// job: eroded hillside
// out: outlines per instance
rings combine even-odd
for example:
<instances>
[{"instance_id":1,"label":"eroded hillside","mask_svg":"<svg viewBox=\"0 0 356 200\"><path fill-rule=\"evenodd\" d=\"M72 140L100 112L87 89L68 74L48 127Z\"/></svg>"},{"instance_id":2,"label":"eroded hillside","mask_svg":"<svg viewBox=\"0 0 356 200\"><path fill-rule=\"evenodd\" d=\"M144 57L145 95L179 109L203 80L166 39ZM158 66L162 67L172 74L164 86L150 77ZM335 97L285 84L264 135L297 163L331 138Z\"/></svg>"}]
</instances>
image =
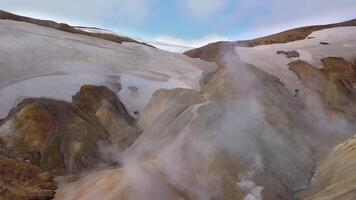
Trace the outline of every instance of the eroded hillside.
<instances>
[{"instance_id":1,"label":"eroded hillside","mask_svg":"<svg viewBox=\"0 0 356 200\"><path fill-rule=\"evenodd\" d=\"M33 179L10 176L13 180L40 184L38 196L45 198L53 196L52 174L58 178L55 200L86 200L147 199L158 200L175 199L198 200L215 199L274 200L297 199L323 199L334 200L355 197L352 185L354 165L352 161L353 137L355 133L356 31L356 27L338 27L352 25L353 21L334 25L309 27L285 32L266 38L251 41L268 41L242 47L231 42L212 44L213 51L192 50L200 54L196 56L211 63L177 54L169 53L137 43L125 43L119 44L85 35L73 34L27 23L1 20L0 27L2 41L0 95L4 114L17 104L0 123L1 154L7 156L5 162L21 162L36 169ZM27 193L18 193L18 187L7 182L2 187L2 198L26 197ZM47 171L48 180L37 176L43 171ZM43 182L50 182L51 187L43 186ZM286 42L283 44L270 44L276 41ZM0 180L9 180L2 175Z\"/></svg>"}]
</instances>

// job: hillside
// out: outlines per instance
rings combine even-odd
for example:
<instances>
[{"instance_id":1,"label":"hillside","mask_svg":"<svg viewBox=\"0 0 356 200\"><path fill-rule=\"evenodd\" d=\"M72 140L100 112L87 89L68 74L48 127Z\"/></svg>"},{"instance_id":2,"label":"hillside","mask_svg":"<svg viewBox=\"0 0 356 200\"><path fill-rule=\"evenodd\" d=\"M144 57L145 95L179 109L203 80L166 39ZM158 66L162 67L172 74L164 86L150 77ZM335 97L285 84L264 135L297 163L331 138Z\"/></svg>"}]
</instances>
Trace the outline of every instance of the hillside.
<instances>
[{"instance_id":1,"label":"hillside","mask_svg":"<svg viewBox=\"0 0 356 200\"><path fill-rule=\"evenodd\" d=\"M181 200L232 199L255 200L287 200L291 199L320 200L352 199L355 195L353 184L356 166L353 161L356 109L356 26L351 26L355 21L338 24L301 28L250 41L250 45L234 42L221 42L193 50L193 58L181 54L171 53L136 42L112 41L91 35L88 31L84 34L17 20L0 19L0 118L0 162L4 163L0 168L0 186L0 199L16 199L97 200L137 199L156 200L176 199ZM11 171L12 164L18 166L15 171Z\"/></svg>"},{"instance_id":2,"label":"hillside","mask_svg":"<svg viewBox=\"0 0 356 200\"><path fill-rule=\"evenodd\" d=\"M226 49L230 46L249 47L253 47L263 45L275 44L282 43L287 43L305 39L313 39L313 36L309 36L311 33L325 29L340 27L356 26L356 19L339 23L324 25L319 25L297 28L285 31L271 35L263 37L250 40L230 42L218 42L209 44L205 46L187 51L184 54L190 57L196 58L200 58L207 61L216 61Z\"/></svg>"}]
</instances>

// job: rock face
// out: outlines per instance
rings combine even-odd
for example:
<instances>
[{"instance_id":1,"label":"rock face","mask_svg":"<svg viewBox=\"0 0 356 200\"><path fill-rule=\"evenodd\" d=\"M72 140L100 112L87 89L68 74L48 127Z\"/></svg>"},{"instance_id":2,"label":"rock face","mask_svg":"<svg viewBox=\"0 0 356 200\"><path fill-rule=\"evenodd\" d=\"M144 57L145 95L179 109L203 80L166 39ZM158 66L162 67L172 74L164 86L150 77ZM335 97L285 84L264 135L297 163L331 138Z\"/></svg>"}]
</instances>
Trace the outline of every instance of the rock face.
<instances>
[{"instance_id":1,"label":"rock face","mask_svg":"<svg viewBox=\"0 0 356 200\"><path fill-rule=\"evenodd\" d=\"M350 199L356 199L355 187L354 183L356 179L355 175L356 173L355 151L356 147L356 139L352 138L342 143L335 147L332 153L324 160L320 164L317 170L312 183L312 187L308 191L303 194L305 200L327 200Z\"/></svg>"},{"instance_id":2,"label":"rock face","mask_svg":"<svg viewBox=\"0 0 356 200\"><path fill-rule=\"evenodd\" d=\"M76 173L94 166L98 163L103 160L98 150L98 142L109 143L109 136L106 130L97 124L94 118L88 116L70 104L66 102L48 99L27 99L20 103L8 116L1 125L3 131L0 133L2 142L6 148L15 153L17 158L24 159L28 157L35 158L35 160L29 160L36 165L38 162L41 168L51 171L57 174Z\"/></svg>"},{"instance_id":3,"label":"rock face","mask_svg":"<svg viewBox=\"0 0 356 200\"><path fill-rule=\"evenodd\" d=\"M294 70L298 70L300 75L309 88L319 93L326 107L337 112L345 115L354 120L355 118L355 90L353 86L355 83L355 66L341 58L328 57L321 60L324 66L321 70L316 69L304 62L296 62L291 64ZM327 200L348 199L352 199L356 198L355 188L353 182L356 180L355 175L356 164L354 158L355 154L356 142L355 138L351 138L337 145L333 150L326 158L321 160L314 176L312 183L311 188L300 194L300 199L313 200ZM311 87L311 81L314 81L314 87ZM320 87L315 87L316 85L320 85Z\"/></svg>"},{"instance_id":4,"label":"rock face","mask_svg":"<svg viewBox=\"0 0 356 200\"><path fill-rule=\"evenodd\" d=\"M137 138L139 134L139 130L135 126L135 119L130 116L122 102L119 99L115 93L108 88L103 86L83 86L77 94L73 98L73 103L81 109L86 111L99 122L101 126L105 128L110 134L110 139L112 143L118 145L122 150L127 148Z\"/></svg>"},{"instance_id":5,"label":"rock face","mask_svg":"<svg viewBox=\"0 0 356 200\"><path fill-rule=\"evenodd\" d=\"M30 164L0 155L0 199L5 200L48 200L53 199L55 193L56 185L53 179L54 177L53 175L47 172L43 171L39 168Z\"/></svg>"},{"instance_id":6,"label":"rock face","mask_svg":"<svg viewBox=\"0 0 356 200\"><path fill-rule=\"evenodd\" d=\"M116 145L122 150L132 143L138 136L138 131L134 126L134 122L133 118L129 116L124 106L115 94L107 88L102 86L84 86L77 95L73 97L74 105L66 102L50 99L27 99L23 101L10 113L8 117L1 121L0 128L0 138L2 146L17 158L23 160L27 160L33 164L40 166L43 169L51 171L57 174L77 173L94 168L104 163L110 163L109 158L102 157L101 146Z\"/></svg>"},{"instance_id":7,"label":"rock face","mask_svg":"<svg viewBox=\"0 0 356 200\"><path fill-rule=\"evenodd\" d=\"M289 64L290 70L296 73L301 80L304 86L311 91L310 93L314 94L318 94L323 102L324 106L328 108L328 110L333 111L344 114L351 118L351 119L355 119L356 115L356 105L355 103L356 101L354 84L356 83L356 68L353 64L349 63L342 58L328 57L321 60L324 66L321 70L303 61L296 61Z\"/></svg>"}]
</instances>

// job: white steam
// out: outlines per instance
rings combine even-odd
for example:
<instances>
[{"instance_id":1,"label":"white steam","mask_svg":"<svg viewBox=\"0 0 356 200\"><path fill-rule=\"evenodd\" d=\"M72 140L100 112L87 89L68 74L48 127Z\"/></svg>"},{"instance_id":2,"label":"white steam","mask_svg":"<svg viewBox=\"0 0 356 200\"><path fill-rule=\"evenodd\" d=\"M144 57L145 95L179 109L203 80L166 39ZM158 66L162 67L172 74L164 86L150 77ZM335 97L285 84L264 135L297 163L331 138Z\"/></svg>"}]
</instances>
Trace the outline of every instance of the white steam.
<instances>
[{"instance_id":1,"label":"white steam","mask_svg":"<svg viewBox=\"0 0 356 200\"><path fill-rule=\"evenodd\" d=\"M262 200L262 193L263 187L261 186L256 185L254 181L250 180L253 178L254 174L254 172L250 171L252 172L247 172L247 173L240 176L240 181L238 184L238 186L246 193L246 197L245 195L244 200Z\"/></svg>"}]
</instances>

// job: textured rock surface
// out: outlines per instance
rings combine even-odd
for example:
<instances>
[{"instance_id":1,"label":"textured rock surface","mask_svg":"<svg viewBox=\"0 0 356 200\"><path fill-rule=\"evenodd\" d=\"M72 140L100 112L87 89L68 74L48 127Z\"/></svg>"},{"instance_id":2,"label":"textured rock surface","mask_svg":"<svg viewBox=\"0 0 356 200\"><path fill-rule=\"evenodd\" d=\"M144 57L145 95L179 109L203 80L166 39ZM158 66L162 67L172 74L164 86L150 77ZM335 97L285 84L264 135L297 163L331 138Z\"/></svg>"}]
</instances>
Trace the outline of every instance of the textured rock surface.
<instances>
[{"instance_id":1,"label":"textured rock surface","mask_svg":"<svg viewBox=\"0 0 356 200\"><path fill-rule=\"evenodd\" d=\"M0 137L1 145L5 151L19 159L23 160L27 160L33 164L38 165L42 168L58 174L77 173L94 168L105 163L109 164L110 158L103 157L101 150L101 146L105 146L113 144L122 150L128 147L138 136L138 129L134 127L135 122L133 118L128 114L125 107L116 95L108 88L101 86L83 86L79 92L73 97L74 105L66 102L50 99L27 99L20 103L0 124Z\"/></svg>"},{"instance_id":2,"label":"textured rock surface","mask_svg":"<svg viewBox=\"0 0 356 200\"><path fill-rule=\"evenodd\" d=\"M135 126L135 119L130 116L125 107L114 92L108 88L103 86L91 86L87 85L82 87L78 93L73 97L73 103L81 109L88 112L92 117L96 118L100 125L106 129L110 134L110 139L113 144L117 144L122 150L126 148L133 143L139 134L139 130Z\"/></svg>"},{"instance_id":3,"label":"textured rock surface","mask_svg":"<svg viewBox=\"0 0 356 200\"><path fill-rule=\"evenodd\" d=\"M55 177L48 172L43 171L39 168L30 164L20 161L13 159L8 158L0 154L0 200L48 200L53 199L55 193L56 185L53 179Z\"/></svg>"},{"instance_id":4,"label":"textured rock surface","mask_svg":"<svg viewBox=\"0 0 356 200\"><path fill-rule=\"evenodd\" d=\"M311 189L304 193L304 199L309 200L327 200L356 199L356 194L355 192L356 188L355 184L356 178L355 176L356 172L356 162L355 157L356 151L356 139L352 138L342 143L335 147L332 153L324 160L320 164L317 170L313 180Z\"/></svg>"},{"instance_id":5,"label":"textured rock surface","mask_svg":"<svg viewBox=\"0 0 356 200\"><path fill-rule=\"evenodd\" d=\"M297 61L290 63L290 70L296 73L301 80L303 84L307 89L311 90L311 92L306 92L305 96L318 94L322 101L324 105L328 110L337 112L348 115L351 119L355 119L356 115L355 92L354 84L356 83L356 79L355 72L356 66L349 63L342 58L328 57L321 60L324 66L322 69L318 69L304 61Z\"/></svg>"},{"instance_id":6,"label":"textured rock surface","mask_svg":"<svg viewBox=\"0 0 356 200\"><path fill-rule=\"evenodd\" d=\"M96 123L95 119L87 115L73 106L69 103L61 101L48 99L26 99L18 105L0 125L2 131L0 134L3 145L14 153L18 159L26 159L26 157L36 158L30 161L35 164L39 163L40 168L52 171L57 174L76 173L93 167L104 160L101 156L98 149L98 142L109 143L109 135L106 130Z\"/></svg>"}]
</instances>

